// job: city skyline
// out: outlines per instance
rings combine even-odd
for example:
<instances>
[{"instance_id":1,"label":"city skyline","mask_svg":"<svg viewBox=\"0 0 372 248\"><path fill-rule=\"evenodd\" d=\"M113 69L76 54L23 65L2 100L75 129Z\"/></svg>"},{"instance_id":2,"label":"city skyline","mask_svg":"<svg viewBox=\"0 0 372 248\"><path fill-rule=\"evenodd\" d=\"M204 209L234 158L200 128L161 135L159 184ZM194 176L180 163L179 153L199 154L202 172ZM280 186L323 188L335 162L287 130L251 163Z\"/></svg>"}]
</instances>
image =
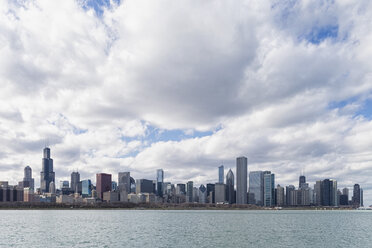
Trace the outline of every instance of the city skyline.
<instances>
[{"instance_id":1,"label":"city skyline","mask_svg":"<svg viewBox=\"0 0 372 248\"><path fill-rule=\"evenodd\" d=\"M159 2L106 0L25 1L1 1L0 6L0 178L14 184L23 178L24 166L30 165L34 174L40 173L40 150L48 139L53 150L54 172L57 176L55 186L59 186L59 180L70 180L72 171L79 171L82 179L90 178L94 182L96 172L100 171L116 175L116 171L130 171L134 178L154 178L154 170L162 168L166 177L175 182L193 181L195 185L217 181L216 166L224 165L224 179L230 167L236 177L235 158L241 156L249 157L249 171L270 171L275 173L275 181L298 186L298 176L303 170L311 183L332 176L340 188L351 187L356 182L363 186L366 204L372 204L372 151L372 100L371 33L370 28L372 5L369 1L205 1L182 1L177 4L169 0ZM37 174L34 185L41 184Z\"/></svg>"}]
</instances>

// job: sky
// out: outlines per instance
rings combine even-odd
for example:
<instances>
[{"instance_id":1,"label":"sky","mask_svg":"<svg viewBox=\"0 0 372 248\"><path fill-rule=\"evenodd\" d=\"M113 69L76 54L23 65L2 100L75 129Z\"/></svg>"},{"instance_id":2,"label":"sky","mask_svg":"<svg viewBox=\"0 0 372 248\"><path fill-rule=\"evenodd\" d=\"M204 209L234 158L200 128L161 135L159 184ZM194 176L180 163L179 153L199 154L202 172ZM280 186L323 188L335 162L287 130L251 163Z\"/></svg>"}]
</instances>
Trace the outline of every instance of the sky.
<instances>
[{"instance_id":1,"label":"sky","mask_svg":"<svg viewBox=\"0 0 372 248\"><path fill-rule=\"evenodd\" d=\"M82 179L95 179L96 172L112 173L115 181L119 171L130 171L134 178L156 179L156 169L163 168L166 182L183 183L192 179L195 185L217 182L218 166L224 164L226 174L230 167L235 174L236 156L248 156L248 170L271 170L276 175L276 185L298 184L298 177L303 172L311 186L318 180L328 178L337 179L339 189L359 183L364 190L365 205L372 204L372 61L372 3L368 0L311 1L307 0L189 0L185 1L161 0L154 1L134 0L5 0L0 2L0 179L15 184L23 179L23 169L27 164L32 167L36 185L40 182L42 150L47 143L50 147L57 181L68 180L72 171L79 171Z\"/></svg>"}]
</instances>

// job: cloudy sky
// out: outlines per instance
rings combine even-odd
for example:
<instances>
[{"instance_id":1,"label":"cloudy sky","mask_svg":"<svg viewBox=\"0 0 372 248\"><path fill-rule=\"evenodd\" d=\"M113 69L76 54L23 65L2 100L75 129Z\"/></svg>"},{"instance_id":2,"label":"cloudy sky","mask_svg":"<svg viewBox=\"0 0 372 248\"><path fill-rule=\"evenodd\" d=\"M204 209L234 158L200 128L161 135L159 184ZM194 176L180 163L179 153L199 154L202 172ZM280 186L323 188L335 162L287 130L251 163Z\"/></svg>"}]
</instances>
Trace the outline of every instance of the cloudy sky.
<instances>
[{"instance_id":1,"label":"cloudy sky","mask_svg":"<svg viewBox=\"0 0 372 248\"><path fill-rule=\"evenodd\" d=\"M3 0L0 4L0 179L14 184L22 179L24 166L31 165L37 186L40 179L42 150L47 139L55 162L56 181L68 179L72 170L79 170L82 179L91 178L95 182L95 172L113 173L115 181L119 171L130 171L134 178L154 179L156 169L164 168L165 180L177 183L193 180L196 185L217 181L217 168L221 163L235 172L235 157L244 155L248 157L248 170L272 170L276 175L276 182L282 185L297 184L299 174L303 171L312 185L316 179L333 178L337 180L339 188L349 187L358 182L364 189L366 204L372 203L372 39L372 3L368 0L309 1L281 0L189 0L185 1L105 0Z\"/></svg>"}]
</instances>

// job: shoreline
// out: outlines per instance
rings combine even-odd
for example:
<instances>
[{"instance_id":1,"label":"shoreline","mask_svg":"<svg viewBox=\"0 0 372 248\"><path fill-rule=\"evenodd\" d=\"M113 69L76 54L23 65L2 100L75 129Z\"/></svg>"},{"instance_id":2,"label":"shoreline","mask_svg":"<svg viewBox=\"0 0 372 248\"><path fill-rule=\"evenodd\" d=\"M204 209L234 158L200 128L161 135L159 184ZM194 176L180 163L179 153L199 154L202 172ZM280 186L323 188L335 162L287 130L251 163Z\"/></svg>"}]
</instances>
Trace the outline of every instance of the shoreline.
<instances>
[{"instance_id":1,"label":"shoreline","mask_svg":"<svg viewBox=\"0 0 372 248\"><path fill-rule=\"evenodd\" d=\"M106 203L84 204L69 204L47 203L28 203L20 202L6 203L2 202L0 205L0 210L227 210L231 211L238 210L255 210L266 211L301 210L331 211L338 210L357 210L356 208L348 207L322 207L318 206L280 207L268 208L252 205L234 205L236 204L228 205L204 204L156 204L142 203L138 204L132 203Z\"/></svg>"}]
</instances>

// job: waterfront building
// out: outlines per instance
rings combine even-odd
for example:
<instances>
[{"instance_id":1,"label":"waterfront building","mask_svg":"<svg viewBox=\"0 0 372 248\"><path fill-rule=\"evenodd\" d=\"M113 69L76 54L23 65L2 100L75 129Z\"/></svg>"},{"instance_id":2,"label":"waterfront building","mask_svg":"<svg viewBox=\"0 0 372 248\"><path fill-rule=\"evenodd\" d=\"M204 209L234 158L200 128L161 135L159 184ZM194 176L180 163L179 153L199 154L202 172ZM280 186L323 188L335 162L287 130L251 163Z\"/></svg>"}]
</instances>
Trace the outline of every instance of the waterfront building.
<instances>
[{"instance_id":1,"label":"waterfront building","mask_svg":"<svg viewBox=\"0 0 372 248\"><path fill-rule=\"evenodd\" d=\"M207 197L208 203L215 203L215 184L208 183L207 186Z\"/></svg>"},{"instance_id":2,"label":"waterfront building","mask_svg":"<svg viewBox=\"0 0 372 248\"><path fill-rule=\"evenodd\" d=\"M186 185L186 202L191 203L193 202L193 181L188 181Z\"/></svg>"},{"instance_id":3,"label":"waterfront building","mask_svg":"<svg viewBox=\"0 0 372 248\"><path fill-rule=\"evenodd\" d=\"M43 151L42 166L42 170L40 173L40 189L42 193L50 192L49 191L49 186L51 182L55 182L55 173L53 170L53 160L50 155L50 148L46 147L45 147Z\"/></svg>"},{"instance_id":4,"label":"waterfront building","mask_svg":"<svg viewBox=\"0 0 372 248\"><path fill-rule=\"evenodd\" d=\"M22 201L27 202L32 202L33 200L33 195L34 193L33 188L29 187L25 187L24 190L24 198L23 196L24 200Z\"/></svg>"},{"instance_id":5,"label":"waterfront building","mask_svg":"<svg viewBox=\"0 0 372 248\"><path fill-rule=\"evenodd\" d=\"M321 206L323 201L322 198L322 191L323 193L322 186L322 182L320 179L318 182L317 180L315 184L314 185L314 202L316 206Z\"/></svg>"},{"instance_id":6,"label":"waterfront building","mask_svg":"<svg viewBox=\"0 0 372 248\"><path fill-rule=\"evenodd\" d=\"M119 192L113 191L105 191L107 192L103 192L103 201L106 202L111 202L111 203L115 202L119 202Z\"/></svg>"},{"instance_id":7,"label":"waterfront building","mask_svg":"<svg viewBox=\"0 0 372 248\"><path fill-rule=\"evenodd\" d=\"M332 201L331 202L331 206L338 206L338 202L337 191L338 191L337 186L337 181L333 179L331 179L332 183L332 188L331 192L332 196L331 197Z\"/></svg>"},{"instance_id":8,"label":"waterfront building","mask_svg":"<svg viewBox=\"0 0 372 248\"><path fill-rule=\"evenodd\" d=\"M360 207L361 205L361 196L360 185L358 184L354 184L353 190L353 194L352 201L354 207Z\"/></svg>"},{"instance_id":9,"label":"waterfront building","mask_svg":"<svg viewBox=\"0 0 372 248\"><path fill-rule=\"evenodd\" d=\"M234 175L231 169L230 169L227 174L226 177L226 201L230 204L236 203L235 202L235 198L234 181Z\"/></svg>"},{"instance_id":10,"label":"waterfront building","mask_svg":"<svg viewBox=\"0 0 372 248\"><path fill-rule=\"evenodd\" d=\"M201 186L200 184L199 191L199 203L204 204L207 202L207 191L206 187L202 184Z\"/></svg>"},{"instance_id":11,"label":"waterfront building","mask_svg":"<svg viewBox=\"0 0 372 248\"><path fill-rule=\"evenodd\" d=\"M236 202L238 204L247 204L247 175L248 165L247 158L245 157L238 157L236 160L236 165L237 183Z\"/></svg>"},{"instance_id":12,"label":"waterfront building","mask_svg":"<svg viewBox=\"0 0 372 248\"><path fill-rule=\"evenodd\" d=\"M199 202L199 191L197 187L193 187L193 202Z\"/></svg>"},{"instance_id":13,"label":"waterfront building","mask_svg":"<svg viewBox=\"0 0 372 248\"><path fill-rule=\"evenodd\" d=\"M130 172L119 172L118 175L118 183L119 191L127 191L125 192L130 193L131 191L130 189L131 185L131 181Z\"/></svg>"},{"instance_id":14,"label":"waterfront building","mask_svg":"<svg viewBox=\"0 0 372 248\"><path fill-rule=\"evenodd\" d=\"M163 191L164 175L164 171L162 169L158 169L157 172L156 189L156 195L160 197L163 197Z\"/></svg>"},{"instance_id":15,"label":"waterfront building","mask_svg":"<svg viewBox=\"0 0 372 248\"><path fill-rule=\"evenodd\" d=\"M219 175L218 183L222 183L223 185L224 181L224 166L222 165L218 167L218 177Z\"/></svg>"},{"instance_id":16,"label":"waterfront building","mask_svg":"<svg viewBox=\"0 0 372 248\"><path fill-rule=\"evenodd\" d=\"M324 179L322 182L321 188L322 190L322 206L337 206L337 182L336 180L328 179Z\"/></svg>"},{"instance_id":17,"label":"waterfront building","mask_svg":"<svg viewBox=\"0 0 372 248\"><path fill-rule=\"evenodd\" d=\"M249 204L255 204L261 206L263 206L264 188L264 182L263 171L251 171L249 174L249 193L253 194L254 196L254 198L251 197Z\"/></svg>"},{"instance_id":18,"label":"waterfront building","mask_svg":"<svg viewBox=\"0 0 372 248\"><path fill-rule=\"evenodd\" d=\"M284 191L284 187L281 187L278 183L276 191L277 206L284 206L285 198Z\"/></svg>"},{"instance_id":19,"label":"waterfront building","mask_svg":"<svg viewBox=\"0 0 372 248\"><path fill-rule=\"evenodd\" d=\"M90 179L86 179L88 180L83 180L82 183L82 195L84 198L87 197L91 197L92 195L92 184Z\"/></svg>"},{"instance_id":20,"label":"waterfront building","mask_svg":"<svg viewBox=\"0 0 372 248\"><path fill-rule=\"evenodd\" d=\"M100 173L96 174L96 185L97 197L102 200L103 200L103 193L106 192L111 191L111 189L112 183L111 185L112 179L112 175L110 174L103 173Z\"/></svg>"},{"instance_id":21,"label":"waterfront building","mask_svg":"<svg viewBox=\"0 0 372 248\"><path fill-rule=\"evenodd\" d=\"M153 193L154 191L153 181L151 180L143 179L140 179L136 180L136 192L137 194L142 193Z\"/></svg>"},{"instance_id":22,"label":"waterfront building","mask_svg":"<svg viewBox=\"0 0 372 248\"><path fill-rule=\"evenodd\" d=\"M286 200L285 205L289 206L293 206L295 205L295 201L294 196L295 186L293 185L288 185L290 186L286 186Z\"/></svg>"},{"instance_id":23,"label":"waterfront building","mask_svg":"<svg viewBox=\"0 0 372 248\"><path fill-rule=\"evenodd\" d=\"M341 194L340 197L340 206L345 206L349 205L348 197L349 196L345 194Z\"/></svg>"},{"instance_id":24,"label":"waterfront building","mask_svg":"<svg viewBox=\"0 0 372 248\"><path fill-rule=\"evenodd\" d=\"M224 203L226 200L226 185L222 183L216 183L215 186L215 203Z\"/></svg>"},{"instance_id":25,"label":"waterfront building","mask_svg":"<svg viewBox=\"0 0 372 248\"><path fill-rule=\"evenodd\" d=\"M273 174L269 171L265 171L264 174L264 206L266 207L270 207L275 205L275 175Z\"/></svg>"},{"instance_id":26,"label":"waterfront building","mask_svg":"<svg viewBox=\"0 0 372 248\"><path fill-rule=\"evenodd\" d=\"M78 188L80 180L80 174L77 170L76 172L72 172L71 175L71 184L70 182L71 187L71 191L75 193L79 192L79 188Z\"/></svg>"}]
</instances>

